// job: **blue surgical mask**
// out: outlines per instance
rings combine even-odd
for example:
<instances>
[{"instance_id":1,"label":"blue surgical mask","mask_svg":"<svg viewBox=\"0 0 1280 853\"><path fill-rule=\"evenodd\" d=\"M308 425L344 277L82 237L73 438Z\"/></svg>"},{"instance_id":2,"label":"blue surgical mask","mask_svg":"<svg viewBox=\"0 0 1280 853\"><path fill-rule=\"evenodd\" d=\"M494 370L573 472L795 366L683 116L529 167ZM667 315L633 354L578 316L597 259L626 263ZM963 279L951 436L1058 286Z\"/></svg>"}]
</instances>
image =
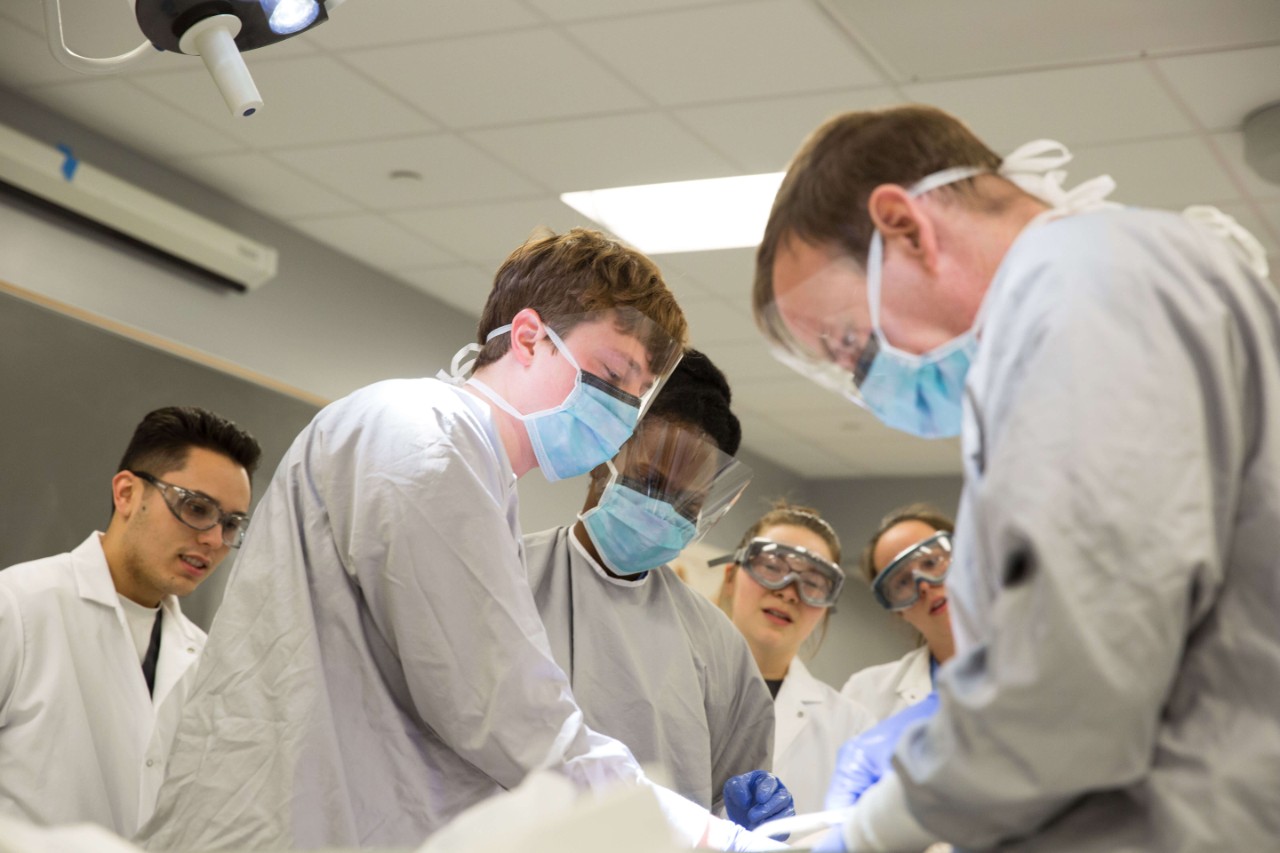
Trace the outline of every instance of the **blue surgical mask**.
<instances>
[{"instance_id":1,"label":"blue surgical mask","mask_svg":"<svg viewBox=\"0 0 1280 853\"><path fill-rule=\"evenodd\" d=\"M500 408L523 423L543 475L552 482L581 475L614 457L633 432L639 419L641 400L582 370L570 351L552 328L546 327L548 336L577 372L574 386L561 404L553 408L526 414L519 412L483 382L474 378L468 381ZM511 327L507 325L494 330L486 340L509 331Z\"/></svg>"},{"instance_id":2,"label":"blue surgical mask","mask_svg":"<svg viewBox=\"0 0 1280 853\"><path fill-rule=\"evenodd\" d=\"M676 557L696 536L697 530L694 524L676 511L671 504L648 496L615 481L607 484L598 504L580 517L605 566L618 575L634 575L658 568Z\"/></svg>"},{"instance_id":3,"label":"blue surgical mask","mask_svg":"<svg viewBox=\"0 0 1280 853\"><path fill-rule=\"evenodd\" d=\"M977 323L963 334L924 354L908 353L889 344L880 326L880 307L883 241L877 230L872 237L867 260L866 276L873 334L860 358L865 374L858 383L858 391L868 408L886 425L925 438L952 437L960 434L965 380L977 347ZM930 175L909 189L911 196L919 196L938 187L979 174L979 169L957 168Z\"/></svg>"}]
</instances>

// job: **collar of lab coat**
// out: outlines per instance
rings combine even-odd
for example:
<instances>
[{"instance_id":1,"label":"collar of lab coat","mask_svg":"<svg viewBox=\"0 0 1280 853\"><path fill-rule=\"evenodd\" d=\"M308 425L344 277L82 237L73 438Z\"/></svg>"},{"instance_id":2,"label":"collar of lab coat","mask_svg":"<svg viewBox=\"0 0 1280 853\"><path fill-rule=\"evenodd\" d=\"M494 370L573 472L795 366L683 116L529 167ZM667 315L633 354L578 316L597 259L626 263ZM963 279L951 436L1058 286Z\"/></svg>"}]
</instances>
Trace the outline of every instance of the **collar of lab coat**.
<instances>
[{"instance_id":1,"label":"collar of lab coat","mask_svg":"<svg viewBox=\"0 0 1280 853\"><path fill-rule=\"evenodd\" d=\"M903 657L894 685L894 689L897 695L908 704L915 704L923 699L933 690L930 672L930 654L927 645L914 650Z\"/></svg>"},{"instance_id":2,"label":"collar of lab coat","mask_svg":"<svg viewBox=\"0 0 1280 853\"><path fill-rule=\"evenodd\" d=\"M161 628L161 655L157 664L156 677L152 698L155 705L159 705L190 664L194 662L204 644L205 635L182 615L177 598L168 594L160 601L165 613ZM101 533L96 531L71 553L77 593L82 599L106 606L114 611L122 630L129 632L127 619L119 600L101 542Z\"/></svg>"}]
</instances>

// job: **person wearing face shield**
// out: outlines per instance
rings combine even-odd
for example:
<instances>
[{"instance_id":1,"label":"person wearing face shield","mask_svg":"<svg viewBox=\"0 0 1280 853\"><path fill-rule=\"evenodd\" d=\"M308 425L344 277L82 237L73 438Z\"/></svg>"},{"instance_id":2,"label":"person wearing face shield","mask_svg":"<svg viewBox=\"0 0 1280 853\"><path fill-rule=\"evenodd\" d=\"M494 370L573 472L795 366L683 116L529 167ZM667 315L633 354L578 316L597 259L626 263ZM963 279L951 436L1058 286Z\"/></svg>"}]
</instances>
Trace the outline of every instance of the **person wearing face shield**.
<instances>
[{"instance_id":1,"label":"person wearing face shield","mask_svg":"<svg viewBox=\"0 0 1280 853\"><path fill-rule=\"evenodd\" d=\"M745 531L737 551L712 560L711 566L725 565L720 604L747 642L755 662L774 699L775 726L773 768L790 785L798 813L810 814L824 809L824 794L834 769L834 760L841 743L875 723L869 712L811 674L801 658L801 650L815 651L846 578L839 565L840 541L834 530L814 509L779 501ZM802 837L791 839L803 846Z\"/></svg>"},{"instance_id":2,"label":"person wearing face shield","mask_svg":"<svg viewBox=\"0 0 1280 853\"><path fill-rule=\"evenodd\" d=\"M878 722L923 700L932 690L938 668L953 657L954 646L946 581L950 569L954 522L940 511L923 504L914 504L897 509L885 517L861 554L859 568L879 605L908 623L920 635L920 645L896 661L869 667L849 676L840 693L866 708Z\"/></svg>"},{"instance_id":3,"label":"person wearing face shield","mask_svg":"<svg viewBox=\"0 0 1280 853\"><path fill-rule=\"evenodd\" d=\"M451 377L379 381L325 407L293 442L264 495L214 623L178 732L155 814L140 836L150 850L414 847L469 806L518 784L534 769L555 769L586 792L623 784L651 785L624 744L588 728L566 677L554 659L525 576L515 480L536 467L551 480L583 474L615 455L681 356L687 323L652 261L598 232L576 228L562 235L539 235L514 251L499 269L479 324L479 342L460 351ZM769 845L679 796L654 787L659 802L684 843L739 849ZM469 372L461 361L476 351Z\"/></svg>"},{"instance_id":4,"label":"person wearing face shield","mask_svg":"<svg viewBox=\"0 0 1280 853\"><path fill-rule=\"evenodd\" d=\"M662 766L675 790L708 809L727 809L730 819L749 828L794 811L787 788L761 769L769 766L773 721L772 704L745 643L710 602L680 580L666 565L716 523L732 507L750 481L750 468L734 458L742 432L730 405L730 388L724 376L704 354L689 349L659 392L636 432L615 458L593 470L583 510L577 523L524 537L530 584L556 659L566 673L589 726L625 742L640 762Z\"/></svg>"},{"instance_id":5,"label":"person wearing face shield","mask_svg":"<svg viewBox=\"0 0 1280 853\"><path fill-rule=\"evenodd\" d=\"M1105 177L1064 189L1066 149L1043 139L1000 158L956 118L929 107L903 107L834 117L806 141L782 181L758 255L753 301L758 322L783 359L904 431L923 436L960 435L965 478L948 587L956 654L937 674L937 711L902 728L889 772L865 791L850 790L837 844L851 850L918 850L940 837L963 849L1202 852L1270 849L1280 834L1275 792L1280 773L1280 588L1275 579L1280 537L1280 302L1258 242L1229 217L1206 207L1178 213L1119 206L1104 200L1115 184Z\"/></svg>"}]
</instances>

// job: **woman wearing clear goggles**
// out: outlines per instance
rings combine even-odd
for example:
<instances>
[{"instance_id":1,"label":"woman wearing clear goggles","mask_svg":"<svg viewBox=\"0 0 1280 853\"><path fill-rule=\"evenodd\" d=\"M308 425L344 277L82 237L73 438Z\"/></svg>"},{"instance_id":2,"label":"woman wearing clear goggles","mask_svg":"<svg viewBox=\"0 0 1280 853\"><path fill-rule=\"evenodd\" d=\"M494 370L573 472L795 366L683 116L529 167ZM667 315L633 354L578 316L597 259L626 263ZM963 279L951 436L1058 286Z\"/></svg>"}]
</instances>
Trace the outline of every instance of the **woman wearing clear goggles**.
<instances>
[{"instance_id":1,"label":"woman wearing clear goggles","mask_svg":"<svg viewBox=\"0 0 1280 853\"><path fill-rule=\"evenodd\" d=\"M951 565L951 536L955 526L950 518L927 505L917 504L898 509L885 518L863 552L860 567L877 602L912 626L920 634L920 646L893 662L864 669L851 676L841 691L843 695L866 707L879 721L924 699L931 690L937 667L952 657L954 649L945 581Z\"/></svg>"},{"instance_id":2,"label":"woman wearing clear goggles","mask_svg":"<svg viewBox=\"0 0 1280 853\"><path fill-rule=\"evenodd\" d=\"M750 527L736 553L711 561L711 565L726 565L720 603L744 637L774 698L775 721L773 770L791 791L798 814L822 810L827 781L833 773L835 757L841 743L873 724L870 714L809 673L797 654L821 624L818 643L845 579L839 566L840 542L833 529L813 510L781 503Z\"/></svg>"}]
</instances>

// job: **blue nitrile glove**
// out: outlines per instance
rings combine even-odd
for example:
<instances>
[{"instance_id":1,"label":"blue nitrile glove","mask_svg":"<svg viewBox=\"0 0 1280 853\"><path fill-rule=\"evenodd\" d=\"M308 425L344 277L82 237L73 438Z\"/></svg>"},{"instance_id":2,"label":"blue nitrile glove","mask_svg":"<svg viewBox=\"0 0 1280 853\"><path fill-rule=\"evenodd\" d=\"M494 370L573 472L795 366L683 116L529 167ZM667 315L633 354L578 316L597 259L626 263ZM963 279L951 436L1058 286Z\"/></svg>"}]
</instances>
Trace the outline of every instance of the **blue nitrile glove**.
<instances>
[{"instance_id":1,"label":"blue nitrile glove","mask_svg":"<svg viewBox=\"0 0 1280 853\"><path fill-rule=\"evenodd\" d=\"M762 770L756 770L729 778L723 787L723 799L728 819L750 831L768 821L795 815L794 800L786 787L775 775Z\"/></svg>"},{"instance_id":2,"label":"blue nitrile glove","mask_svg":"<svg viewBox=\"0 0 1280 853\"><path fill-rule=\"evenodd\" d=\"M903 732L913 724L931 718L938 709L938 699L935 691L921 701L887 718L861 734L847 741L839 750L835 769L825 799L825 808L829 810L850 806L869 788L890 770L892 757Z\"/></svg>"}]
</instances>

